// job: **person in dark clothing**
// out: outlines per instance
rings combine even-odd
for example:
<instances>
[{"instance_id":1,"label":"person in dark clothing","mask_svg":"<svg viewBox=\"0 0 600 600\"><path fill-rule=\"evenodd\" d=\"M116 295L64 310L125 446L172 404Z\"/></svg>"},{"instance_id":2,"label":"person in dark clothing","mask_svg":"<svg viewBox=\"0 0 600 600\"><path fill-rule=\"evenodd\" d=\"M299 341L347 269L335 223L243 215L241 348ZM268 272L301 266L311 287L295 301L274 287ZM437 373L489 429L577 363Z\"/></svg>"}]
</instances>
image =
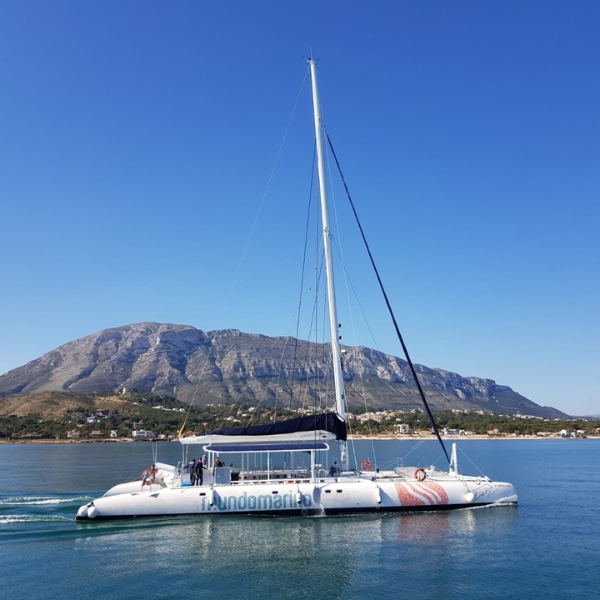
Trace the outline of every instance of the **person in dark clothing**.
<instances>
[{"instance_id":1,"label":"person in dark clothing","mask_svg":"<svg viewBox=\"0 0 600 600\"><path fill-rule=\"evenodd\" d=\"M196 482L195 484L199 486L203 485L203 464L202 460L198 460L195 466L195 476Z\"/></svg>"},{"instance_id":2,"label":"person in dark clothing","mask_svg":"<svg viewBox=\"0 0 600 600\"><path fill-rule=\"evenodd\" d=\"M196 463L195 459L192 459L188 465L188 469L190 481L190 485L193 486L195 485L196 477Z\"/></svg>"}]
</instances>

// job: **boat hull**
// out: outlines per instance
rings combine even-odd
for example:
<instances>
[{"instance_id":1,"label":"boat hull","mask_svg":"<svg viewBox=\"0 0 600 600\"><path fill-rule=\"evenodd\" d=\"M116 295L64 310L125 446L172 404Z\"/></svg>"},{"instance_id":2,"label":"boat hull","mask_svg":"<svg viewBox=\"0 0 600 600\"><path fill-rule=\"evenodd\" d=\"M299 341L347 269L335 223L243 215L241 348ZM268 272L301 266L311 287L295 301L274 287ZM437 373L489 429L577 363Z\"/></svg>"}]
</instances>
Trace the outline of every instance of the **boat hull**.
<instances>
[{"instance_id":1,"label":"boat hull","mask_svg":"<svg viewBox=\"0 0 600 600\"><path fill-rule=\"evenodd\" d=\"M94 520L122 518L233 514L284 516L305 516L346 514L372 512L415 512L448 510L496 504L517 504L517 496L514 487L508 483L457 479L446 481L426 481L351 479L341 479L323 482L294 482L238 484L192 487L176 487L112 495L100 498L80 508L77 516L78 520Z\"/></svg>"}]
</instances>

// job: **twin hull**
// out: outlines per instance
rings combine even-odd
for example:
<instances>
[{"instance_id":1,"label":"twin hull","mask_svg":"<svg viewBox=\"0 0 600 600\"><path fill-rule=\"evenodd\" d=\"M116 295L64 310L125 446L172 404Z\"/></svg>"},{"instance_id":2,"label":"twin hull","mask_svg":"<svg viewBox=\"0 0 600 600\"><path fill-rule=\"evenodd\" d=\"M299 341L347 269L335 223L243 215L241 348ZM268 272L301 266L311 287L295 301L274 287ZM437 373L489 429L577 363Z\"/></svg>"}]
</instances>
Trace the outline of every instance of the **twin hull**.
<instances>
[{"instance_id":1,"label":"twin hull","mask_svg":"<svg viewBox=\"0 0 600 600\"><path fill-rule=\"evenodd\" d=\"M298 515L318 515L386 511L420 511L443 510L517 502L515 488L510 484L483 480L455 479L448 481L437 481L429 479L425 481L354 479L348 480L342 479L324 483L304 482L220 485L208 487L160 487L153 485L149 490L105 496L95 500L78 511L77 519L104 519L159 516L219 514Z\"/></svg>"}]
</instances>

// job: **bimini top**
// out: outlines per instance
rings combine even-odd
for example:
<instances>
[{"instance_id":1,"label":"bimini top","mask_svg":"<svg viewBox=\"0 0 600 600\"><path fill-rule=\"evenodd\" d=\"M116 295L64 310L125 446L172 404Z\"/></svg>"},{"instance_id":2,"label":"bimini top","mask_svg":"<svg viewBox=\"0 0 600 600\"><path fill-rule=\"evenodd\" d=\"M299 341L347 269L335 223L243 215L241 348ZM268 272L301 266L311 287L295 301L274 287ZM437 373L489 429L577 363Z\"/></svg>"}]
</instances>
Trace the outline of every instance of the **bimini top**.
<instances>
[{"instance_id":1,"label":"bimini top","mask_svg":"<svg viewBox=\"0 0 600 600\"><path fill-rule=\"evenodd\" d=\"M329 446L326 443L320 442L314 443L281 443L259 444L217 444L204 446L204 450L209 452L220 453L260 452L307 452L321 450L329 450Z\"/></svg>"}]
</instances>

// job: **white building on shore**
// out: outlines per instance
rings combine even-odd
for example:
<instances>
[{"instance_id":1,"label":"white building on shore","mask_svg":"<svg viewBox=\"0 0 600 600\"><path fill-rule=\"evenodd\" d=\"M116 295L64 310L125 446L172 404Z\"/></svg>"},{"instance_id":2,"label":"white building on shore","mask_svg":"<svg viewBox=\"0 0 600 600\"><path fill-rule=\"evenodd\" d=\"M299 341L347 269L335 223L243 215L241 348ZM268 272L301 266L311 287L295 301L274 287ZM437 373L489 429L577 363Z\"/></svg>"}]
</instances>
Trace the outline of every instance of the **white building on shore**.
<instances>
[{"instance_id":1,"label":"white building on shore","mask_svg":"<svg viewBox=\"0 0 600 600\"><path fill-rule=\"evenodd\" d=\"M139 429L140 430L133 430L132 433L132 437L135 439L152 439L154 438L154 434L152 431Z\"/></svg>"}]
</instances>

